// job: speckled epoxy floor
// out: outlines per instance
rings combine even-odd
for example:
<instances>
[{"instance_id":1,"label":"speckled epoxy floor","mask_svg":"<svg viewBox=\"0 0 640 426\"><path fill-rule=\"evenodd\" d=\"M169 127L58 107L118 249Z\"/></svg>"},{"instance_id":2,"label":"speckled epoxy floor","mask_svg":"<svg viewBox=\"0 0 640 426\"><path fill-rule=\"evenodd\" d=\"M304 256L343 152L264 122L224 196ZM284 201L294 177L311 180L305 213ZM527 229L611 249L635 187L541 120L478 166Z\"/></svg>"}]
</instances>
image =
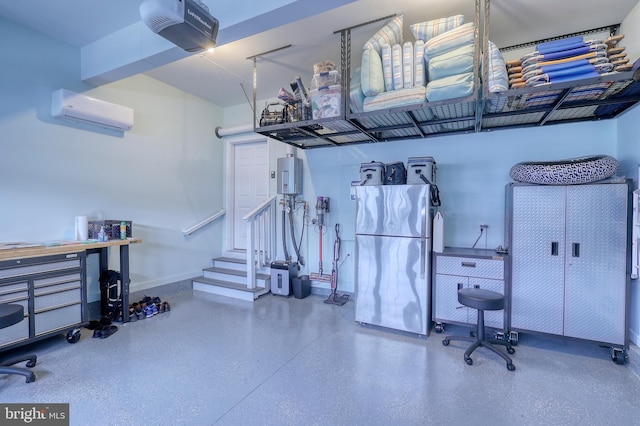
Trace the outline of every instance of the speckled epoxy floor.
<instances>
[{"instance_id":1,"label":"speckled epoxy floor","mask_svg":"<svg viewBox=\"0 0 640 426\"><path fill-rule=\"evenodd\" d=\"M250 303L194 291L184 284L146 292L171 302L172 312L121 326L115 334L105 339L93 339L91 330L84 330L78 344L68 344L62 335L22 348L38 353L37 381L26 385L22 376L0 376L0 402L69 403L71 425L410 425L483 425L640 424L640 380L629 365L619 366L610 361L609 351L595 344L521 334L513 360L518 370L509 373L502 359L481 348L473 354L474 365L468 367L462 359L466 343L456 342L445 348L441 343L443 335L433 333L426 339L355 324L353 301L341 307L323 304L324 296L314 295L302 300L269 295ZM467 332L461 328L449 327L447 332Z\"/></svg>"}]
</instances>

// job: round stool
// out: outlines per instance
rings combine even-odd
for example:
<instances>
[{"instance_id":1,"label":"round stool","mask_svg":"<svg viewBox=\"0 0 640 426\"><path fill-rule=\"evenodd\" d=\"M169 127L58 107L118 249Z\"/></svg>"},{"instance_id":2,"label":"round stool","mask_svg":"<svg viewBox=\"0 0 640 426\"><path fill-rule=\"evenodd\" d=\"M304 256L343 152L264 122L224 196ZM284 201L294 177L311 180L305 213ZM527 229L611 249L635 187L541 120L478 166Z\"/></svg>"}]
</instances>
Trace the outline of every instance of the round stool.
<instances>
[{"instance_id":1,"label":"round stool","mask_svg":"<svg viewBox=\"0 0 640 426\"><path fill-rule=\"evenodd\" d=\"M36 379L34 372L25 368L15 367L11 366L19 362L27 361L26 366L31 367L35 366L37 357L34 355L27 355L0 362L0 374L18 374L24 376L27 383L32 382ZM24 309L22 305L16 304L0 304L0 330L18 323L24 319Z\"/></svg>"},{"instance_id":2,"label":"round stool","mask_svg":"<svg viewBox=\"0 0 640 426\"><path fill-rule=\"evenodd\" d=\"M504 310L504 297L501 293L479 288L463 288L458 291L458 301L463 305L477 310L477 325L475 337L459 336L447 336L442 340L443 345L448 346L451 340L471 341L472 343L464 353L464 360L469 365L473 365L473 360L469 357L473 351L480 346L485 347L503 358L509 371L514 371L515 367L512 362L511 358L506 354L494 347L493 344L505 346L508 353L513 354L515 350L509 342L505 340L494 339L485 337L484 314L485 310Z\"/></svg>"}]
</instances>

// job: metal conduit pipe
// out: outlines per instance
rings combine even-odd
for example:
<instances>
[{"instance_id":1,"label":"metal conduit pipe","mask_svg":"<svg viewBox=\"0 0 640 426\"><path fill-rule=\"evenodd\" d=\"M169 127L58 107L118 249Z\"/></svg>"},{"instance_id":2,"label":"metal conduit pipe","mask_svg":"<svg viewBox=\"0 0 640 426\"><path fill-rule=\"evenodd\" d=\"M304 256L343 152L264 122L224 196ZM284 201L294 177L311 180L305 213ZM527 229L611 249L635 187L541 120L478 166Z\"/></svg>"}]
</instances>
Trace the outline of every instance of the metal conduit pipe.
<instances>
[{"instance_id":1,"label":"metal conduit pipe","mask_svg":"<svg viewBox=\"0 0 640 426\"><path fill-rule=\"evenodd\" d=\"M295 205L295 196L290 196L289 203L290 207L289 208L289 217L290 235L291 239L297 258L298 263L303 266L305 266L304 260L300 253L299 247L297 242L295 239L295 230L294 226L293 217ZM302 233L304 233L304 225L303 227ZM302 234L301 237L302 240Z\"/></svg>"},{"instance_id":2,"label":"metal conduit pipe","mask_svg":"<svg viewBox=\"0 0 640 426\"><path fill-rule=\"evenodd\" d=\"M283 197L282 222L282 235L283 251L286 262L287 261L291 260L287 247L286 238L286 211L287 207L284 199Z\"/></svg>"},{"instance_id":3,"label":"metal conduit pipe","mask_svg":"<svg viewBox=\"0 0 640 426\"><path fill-rule=\"evenodd\" d=\"M228 136L239 135L237 134L252 133L254 130L253 125L242 125L233 127L223 128L219 126L215 128L215 134L218 138L222 138Z\"/></svg>"}]
</instances>

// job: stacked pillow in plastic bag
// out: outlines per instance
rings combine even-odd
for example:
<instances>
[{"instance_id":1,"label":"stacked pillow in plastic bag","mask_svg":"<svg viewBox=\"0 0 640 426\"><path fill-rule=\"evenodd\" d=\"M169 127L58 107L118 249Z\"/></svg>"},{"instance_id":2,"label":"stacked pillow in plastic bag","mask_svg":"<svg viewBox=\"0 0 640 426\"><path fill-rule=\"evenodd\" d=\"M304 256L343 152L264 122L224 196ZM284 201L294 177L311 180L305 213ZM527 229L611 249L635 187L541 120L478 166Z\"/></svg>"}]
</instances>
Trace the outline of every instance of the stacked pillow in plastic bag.
<instances>
[{"instance_id":1,"label":"stacked pillow in plastic bag","mask_svg":"<svg viewBox=\"0 0 640 426\"><path fill-rule=\"evenodd\" d=\"M364 44L362 57L361 66L354 74L350 83L351 91L350 95L351 111L356 112L365 112L424 103L425 99L425 68L423 59L424 51L421 46L415 47L413 42L403 42L403 16L398 16L393 19L376 33Z\"/></svg>"},{"instance_id":2,"label":"stacked pillow in plastic bag","mask_svg":"<svg viewBox=\"0 0 640 426\"><path fill-rule=\"evenodd\" d=\"M475 23L464 23L464 16L460 14L413 24L409 27L416 41L403 41L403 16L397 16L377 32L364 44L361 65L353 74L350 85L350 103L352 112L364 112L418 104L428 101L432 102L469 96L474 92ZM504 60L500 51L490 42L489 68L489 90L495 93L507 90L508 80Z\"/></svg>"},{"instance_id":3,"label":"stacked pillow in plastic bag","mask_svg":"<svg viewBox=\"0 0 640 426\"><path fill-rule=\"evenodd\" d=\"M433 31L437 27L430 26L426 23L416 24L410 27L414 37L418 40L423 40L425 44L425 60L427 64L428 82L426 92L426 99L431 102L467 96L473 94L474 74L473 65L474 59L475 23L463 23L464 15L456 15L445 19L444 31Z\"/></svg>"}]
</instances>

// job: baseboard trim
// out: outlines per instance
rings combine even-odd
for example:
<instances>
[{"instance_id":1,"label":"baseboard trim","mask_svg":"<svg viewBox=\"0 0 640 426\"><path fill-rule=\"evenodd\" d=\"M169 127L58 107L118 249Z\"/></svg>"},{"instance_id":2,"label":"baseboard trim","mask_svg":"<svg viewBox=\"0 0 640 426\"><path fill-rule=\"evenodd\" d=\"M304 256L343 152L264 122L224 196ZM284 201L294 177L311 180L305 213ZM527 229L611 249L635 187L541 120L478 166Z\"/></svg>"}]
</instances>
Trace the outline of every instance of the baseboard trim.
<instances>
[{"instance_id":1,"label":"baseboard trim","mask_svg":"<svg viewBox=\"0 0 640 426\"><path fill-rule=\"evenodd\" d=\"M198 276L202 275L202 270L196 270L194 271L172 276L159 278L160 279L151 280L139 283L134 281L133 279L129 287L130 292L138 292L157 287L178 282L182 281L189 280Z\"/></svg>"}]
</instances>

